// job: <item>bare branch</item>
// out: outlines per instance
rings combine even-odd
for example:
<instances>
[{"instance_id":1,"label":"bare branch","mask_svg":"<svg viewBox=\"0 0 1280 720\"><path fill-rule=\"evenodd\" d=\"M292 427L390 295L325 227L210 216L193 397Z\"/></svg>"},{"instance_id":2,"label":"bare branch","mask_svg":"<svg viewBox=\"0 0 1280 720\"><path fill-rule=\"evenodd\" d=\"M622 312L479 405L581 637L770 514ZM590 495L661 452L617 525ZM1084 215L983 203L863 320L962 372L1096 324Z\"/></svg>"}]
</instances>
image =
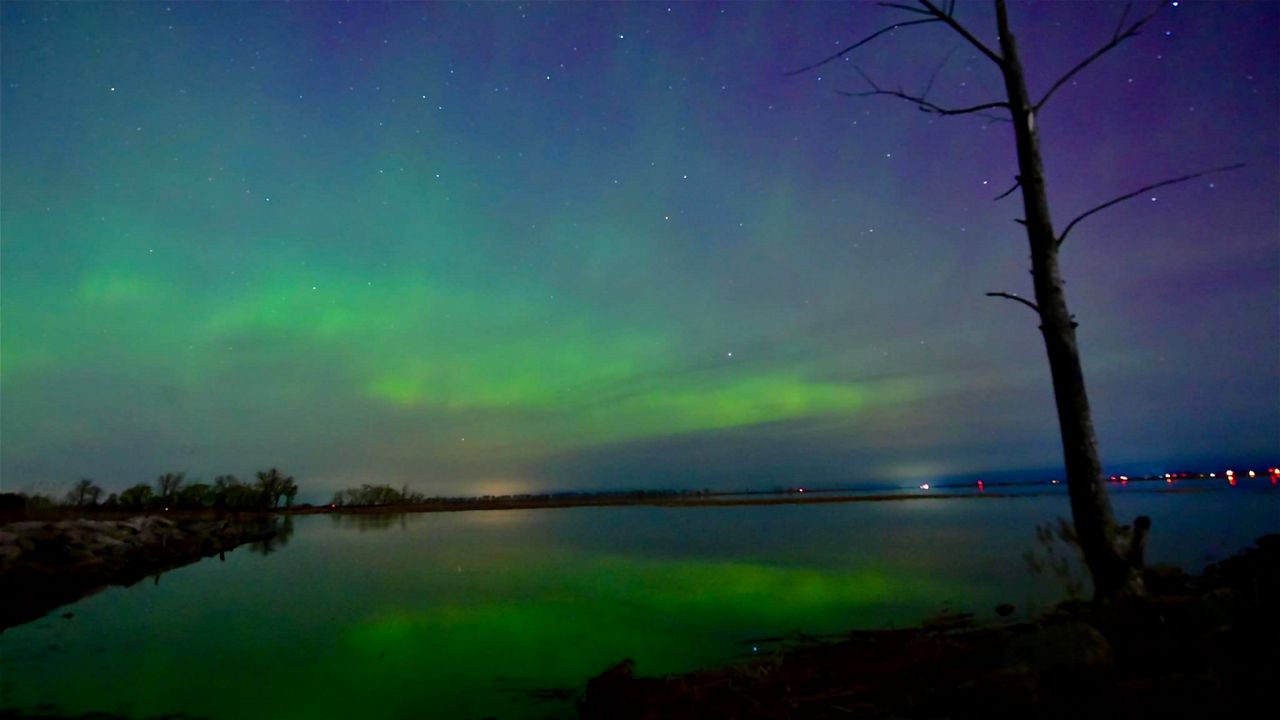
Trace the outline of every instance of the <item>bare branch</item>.
<instances>
[{"instance_id":1,"label":"bare branch","mask_svg":"<svg viewBox=\"0 0 1280 720\"><path fill-rule=\"evenodd\" d=\"M1056 242L1059 246L1063 243L1071 230L1081 221L1094 214L1119 203L1155 189L1183 182L1211 174L1233 170L1245 167L1244 162L1231 165L1214 168L1152 184L1105 202L1081 214L1068 223Z\"/></svg>"},{"instance_id":2,"label":"bare branch","mask_svg":"<svg viewBox=\"0 0 1280 720\"><path fill-rule=\"evenodd\" d=\"M940 61L931 74L920 97L926 97L931 90L935 82L937 77L954 52L954 50L952 50Z\"/></svg>"},{"instance_id":3,"label":"bare branch","mask_svg":"<svg viewBox=\"0 0 1280 720\"><path fill-rule=\"evenodd\" d=\"M796 70L785 73L786 76L794 76L808 71L829 63L866 44L877 37L903 27L940 22L944 21L936 16L922 19L896 23L881 29L857 42L824 59Z\"/></svg>"},{"instance_id":4,"label":"bare branch","mask_svg":"<svg viewBox=\"0 0 1280 720\"><path fill-rule=\"evenodd\" d=\"M914 13L934 17L932 12L913 6L890 2L879 2L878 5L885 7L894 8Z\"/></svg>"},{"instance_id":5,"label":"bare branch","mask_svg":"<svg viewBox=\"0 0 1280 720\"><path fill-rule=\"evenodd\" d=\"M999 67L1003 69L1004 63L1002 58L974 36L951 16L954 9L954 3L951 4L945 12L937 7L931 0L919 0L920 4L932 12L935 17L945 23L963 37L972 45L990 59Z\"/></svg>"},{"instance_id":6,"label":"bare branch","mask_svg":"<svg viewBox=\"0 0 1280 720\"><path fill-rule=\"evenodd\" d=\"M987 292L985 296L1005 298L1018 302L1028 307L1038 314L1040 314L1040 309L1035 303L1012 293L1002 292Z\"/></svg>"},{"instance_id":7,"label":"bare branch","mask_svg":"<svg viewBox=\"0 0 1280 720\"><path fill-rule=\"evenodd\" d=\"M1113 39L1120 35L1125 22L1132 8L1132 2L1127 2L1114 31L1113 32Z\"/></svg>"},{"instance_id":8,"label":"bare branch","mask_svg":"<svg viewBox=\"0 0 1280 720\"><path fill-rule=\"evenodd\" d=\"M1139 30L1161 10L1163 3L1159 3L1150 13L1132 23L1128 28L1121 31L1124 19L1128 16L1129 6L1127 5L1111 40L1080 62L1056 81L1039 101L1035 103L1032 109L1038 112L1054 93L1075 75L1105 54L1126 40L1139 34Z\"/></svg>"},{"instance_id":9,"label":"bare branch","mask_svg":"<svg viewBox=\"0 0 1280 720\"><path fill-rule=\"evenodd\" d=\"M970 114L996 108L1009 109L1009 104L1004 101L995 101L973 106L961 108L949 108L940 106L928 100L922 95L912 95L899 90L887 90L882 88L864 72L859 68L854 68L868 83L873 90L862 92L856 92L836 91L841 95L849 97L867 97L881 95L896 97L914 103L921 111L944 116Z\"/></svg>"},{"instance_id":10,"label":"bare branch","mask_svg":"<svg viewBox=\"0 0 1280 720\"><path fill-rule=\"evenodd\" d=\"M993 199L993 201L998 201L1008 196L1020 187L1021 181L1021 176L1016 176L1014 185L1010 188Z\"/></svg>"}]
</instances>

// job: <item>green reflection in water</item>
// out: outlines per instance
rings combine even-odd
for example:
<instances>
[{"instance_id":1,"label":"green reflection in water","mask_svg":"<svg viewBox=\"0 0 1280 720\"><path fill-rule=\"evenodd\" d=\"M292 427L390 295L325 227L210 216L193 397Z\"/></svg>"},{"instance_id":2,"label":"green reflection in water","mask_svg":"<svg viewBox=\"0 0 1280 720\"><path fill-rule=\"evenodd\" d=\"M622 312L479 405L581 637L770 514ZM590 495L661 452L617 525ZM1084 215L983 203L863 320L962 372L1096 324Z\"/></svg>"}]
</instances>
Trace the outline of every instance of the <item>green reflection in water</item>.
<instances>
[{"instance_id":1,"label":"green reflection in water","mask_svg":"<svg viewBox=\"0 0 1280 720\"><path fill-rule=\"evenodd\" d=\"M738 641L780 633L834 631L856 625L877 624L907 608L930 608L943 591L935 584L920 578L893 577L881 571L835 572L742 563L676 561L660 562L623 557L603 557L577 563L573 573L548 573L548 566L534 570L539 579L507 577L514 587L541 586L538 597L465 605L449 604L430 607L385 609L352 625L345 638L350 660L363 685L432 683L422 675L423 668L443 660L450 669L433 694L443 699L465 687L576 685L624 656L633 657L642 673L666 673L730 659ZM483 709L459 695L451 701L475 710Z\"/></svg>"},{"instance_id":2,"label":"green reflection in water","mask_svg":"<svg viewBox=\"0 0 1280 720\"><path fill-rule=\"evenodd\" d=\"M108 710L137 715L182 711L208 717L534 717L565 712L567 705L532 704L524 690L554 687L580 688L585 679L624 657L635 658L641 672L661 674L734 658L746 639L798 631L825 632L881 622L910 608L931 608L941 589L924 579L896 577L877 569L838 572L739 562L640 559L636 557L561 551L541 554L536 562L510 562L510 558L480 558L474 567L376 579L407 584L377 600L324 582L298 585L288 574L238 607L227 590L203 595L207 582L228 582L214 563L171 574L161 584L111 592L87 601L78 623L118 657L113 663L88 651L41 653L38 645L76 625L53 619L42 621L46 629L17 628L5 649L35 660L28 672L6 661L5 705L26 706L52 701L68 711ZM264 582L267 559L237 553L239 564L221 567L248 582ZM130 616L138 612L169 614L163 619ZM90 625L109 618L120 624L110 628ZM348 582L359 582L359 573L345 569ZM193 603L207 597L208 607Z\"/></svg>"},{"instance_id":3,"label":"green reflection in water","mask_svg":"<svg viewBox=\"0 0 1280 720\"><path fill-rule=\"evenodd\" d=\"M1010 601L1033 609L1036 596L1051 602L1062 591L1039 595L1021 560L1036 524L1065 512L1061 496L1008 499L702 509L624 508L508 511L398 516L304 516L282 550L265 556L249 548L165 574L160 583L113 589L74 604L74 620L51 617L0 633L0 707L30 708L50 702L69 712L109 711L138 717L178 712L210 718L503 718L564 717L570 706L533 704L523 689L582 686L586 679L626 656L634 658L641 673L673 672L728 660L750 651L744 640L802 632L816 634L915 621L944 605L988 615L995 602ZM1174 563L1193 570L1274 529L1280 493L1118 494L1118 515L1149 514L1158 528L1148 552L1152 563Z\"/></svg>"}]
</instances>

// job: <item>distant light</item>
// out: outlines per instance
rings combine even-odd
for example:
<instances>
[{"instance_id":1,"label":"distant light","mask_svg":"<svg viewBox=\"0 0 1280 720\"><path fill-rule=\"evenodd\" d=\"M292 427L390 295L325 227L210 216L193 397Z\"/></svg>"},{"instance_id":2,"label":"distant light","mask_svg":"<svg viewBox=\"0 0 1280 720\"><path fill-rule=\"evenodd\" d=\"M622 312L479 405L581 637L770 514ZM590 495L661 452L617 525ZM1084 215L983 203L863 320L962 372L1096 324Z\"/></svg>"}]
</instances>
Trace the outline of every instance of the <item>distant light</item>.
<instances>
[{"instance_id":1,"label":"distant light","mask_svg":"<svg viewBox=\"0 0 1280 720\"><path fill-rule=\"evenodd\" d=\"M977 481L977 485L979 492L984 492L984 481L980 479Z\"/></svg>"},{"instance_id":2,"label":"distant light","mask_svg":"<svg viewBox=\"0 0 1280 720\"><path fill-rule=\"evenodd\" d=\"M1126 482L1130 479L1126 476L1121 474L1120 479L1122 482Z\"/></svg>"},{"instance_id":3,"label":"distant light","mask_svg":"<svg viewBox=\"0 0 1280 720\"><path fill-rule=\"evenodd\" d=\"M925 483L920 485L920 489L924 490L928 490L931 488L930 487L929 483Z\"/></svg>"},{"instance_id":4,"label":"distant light","mask_svg":"<svg viewBox=\"0 0 1280 720\"><path fill-rule=\"evenodd\" d=\"M1051 484L1055 484L1053 485L1059 484L1059 480L1057 479L1053 479L1052 481L1051 479Z\"/></svg>"},{"instance_id":5,"label":"distant light","mask_svg":"<svg viewBox=\"0 0 1280 720\"><path fill-rule=\"evenodd\" d=\"M805 488L798 488L797 492L802 493L806 492L805 491Z\"/></svg>"},{"instance_id":6,"label":"distant light","mask_svg":"<svg viewBox=\"0 0 1280 720\"><path fill-rule=\"evenodd\" d=\"M1251 479L1256 477L1256 472L1252 470L1248 471L1248 475Z\"/></svg>"},{"instance_id":7,"label":"distant light","mask_svg":"<svg viewBox=\"0 0 1280 720\"><path fill-rule=\"evenodd\" d=\"M1210 478L1216 478L1216 473L1211 472L1209 475Z\"/></svg>"},{"instance_id":8,"label":"distant light","mask_svg":"<svg viewBox=\"0 0 1280 720\"><path fill-rule=\"evenodd\" d=\"M1229 477L1234 476L1234 473L1235 474L1233 470L1226 470L1224 474Z\"/></svg>"},{"instance_id":9,"label":"distant light","mask_svg":"<svg viewBox=\"0 0 1280 720\"><path fill-rule=\"evenodd\" d=\"M1169 479L1173 477L1171 473L1167 473L1163 476L1167 479Z\"/></svg>"}]
</instances>

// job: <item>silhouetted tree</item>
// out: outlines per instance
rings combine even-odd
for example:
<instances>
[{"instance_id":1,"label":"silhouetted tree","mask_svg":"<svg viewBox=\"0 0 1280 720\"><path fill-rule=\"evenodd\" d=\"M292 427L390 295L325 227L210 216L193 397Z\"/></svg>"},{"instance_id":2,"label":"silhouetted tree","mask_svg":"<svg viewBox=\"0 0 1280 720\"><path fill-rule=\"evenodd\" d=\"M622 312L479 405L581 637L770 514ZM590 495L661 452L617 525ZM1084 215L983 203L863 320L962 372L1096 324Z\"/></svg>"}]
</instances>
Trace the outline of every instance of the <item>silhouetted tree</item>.
<instances>
[{"instance_id":1,"label":"silhouetted tree","mask_svg":"<svg viewBox=\"0 0 1280 720\"><path fill-rule=\"evenodd\" d=\"M946 26L993 64L1001 76L1005 96L963 107L946 107L927 98L936 71L920 94L885 88L860 71L870 88L866 91L842 94L854 97L886 96L908 101L924 112L942 116L1001 113L997 119L1011 121L1018 165L1015 185L996 200L1021 189L1025 218L1018 221L1025 227L1031 251L1034 301L1006 292L987 293L1023 304L1038 316L1051 370L1076 538L1093 581L1097 600L1111 600L1144 593L1141 577L1141 552L1150 520L1139 517L1129 541L1117 527L1104 480L1076 339L1076 322L1068 310L1058 259L1059 249L1072 229L1091 215L1153 189L1240 166L1216 168L1155 183L1100 204L1072 219L1059 234L1052 225L1039 142L1038 113L1054 94L1085 68L1125 41L1137 35L1164 5L1159 4L1145 16L1129 21L1132 4L1127 4L1109 40L1064 73L1035 101L1028 90L1016 40L1009 25L1005 0L995 0L997 47L991 48L954 17L955 1L945 2L945 9L931 0L918 0L915 6L892 1L879 4L912 14L912 18L892 24L818 62L790 73L798 74L836 60L880 36L904 27L934 24Z\"/></svg>"},{"instance_id":2,"label":"silhouetted tree","mask_svg":"<svg viewBox=\"0 0 1280 720\"><path fill-rule=\"evenodd\" d=\"M299 489L296 483L292 477L288 477L285 482L283 493L287 507L292 507L295 498Z\"/></svg>"},{"instance_id":3,"label":"silhouetted tree","mask_svg":"<svg viewBox=\"0 0 1280 720\"><path fill-rule=\"evenodd\" d=\"M291 502L292 496L296 494L297 488L292 477L283 474L275 467L256 473L257 483L257 489L260 494L261 506L268 508L275 508L278 504L281 497L289 493L292 486L292 493L289 497Z\"/></svg>"},{"instance_id":4,"label":"silhouetted tree","mask_svg":"<svg viewBox=\"0 0 1280 720\"><path fill-rule=\"evenodd\" d=\"M119 502L121 506L131 509L144 509L150 504L153 498L154 494L150 485L144 483L140 483L131 487L120 493L119 498Z\"/></svg>"},{"instance_id":5,"label":"silhouetted tree","mask_svg":"<svg viewBox=\"0 0 1280 720\"><path fill-rule=\"evenodd\" d=\"M338 491L331 497L331 504L338 506L382 506L421 503L426 500L425 496L421 493L409 490L407 485L399 489L386 485L361 484L361 486Z\"/></svg>"},{"instance_id":6,"label":"silhouetted tree","mask_svg":"<svg viewBox=\"0 0 1280 720\"><path fill-rule=\"evenodd\" d=\"M177 497L177 503L179 507L196 509L207 507L211 504L213 497L213 488L205 483L196 482L183 486L180 490Z\"/></svg>"},{"instance_id":7,"label":"silhouetted tree","mask_svg":"<svg viewBox=\"0 0 1280 720\"><path fill-rule=\"evenodd\" d=\"M171 472L160 475L156 480L156 494L160 501L168 505L176 505L178 493L184 480L185 473L181 472Z\"/></svg>"},{"instance_id":8,"label":"silhouetted tree","mask_svg":"<svg viewBox=\"0 0 1280 720\"><path fill-rule=\"evenodd\" d=\"M85 478L80 480L75 483L65 497L66 504L77 507L84 507L96 505L103 490L90 479Z\"/></svg>"}]
</instances>

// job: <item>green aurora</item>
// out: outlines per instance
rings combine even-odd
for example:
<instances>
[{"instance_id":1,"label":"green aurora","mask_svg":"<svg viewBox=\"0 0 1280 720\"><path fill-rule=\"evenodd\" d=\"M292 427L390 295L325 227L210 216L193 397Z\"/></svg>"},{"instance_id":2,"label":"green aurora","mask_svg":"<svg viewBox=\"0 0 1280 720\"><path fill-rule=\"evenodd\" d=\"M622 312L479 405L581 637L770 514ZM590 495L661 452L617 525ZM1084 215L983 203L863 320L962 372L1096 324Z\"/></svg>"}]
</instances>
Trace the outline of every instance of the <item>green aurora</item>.
<instances>
[{"instance_id":1,"label":"green aurora","mask_svg":"<svg viewBox=\"0 0 1280 720\"><path fill-rule=\"evenodd\" d=\"M203 478L279 465L299 478L309 501L358 482L389 482L447 494L667 485L730 488L911 478L1056 466L1059 453L1042 353L1032 319L983 297L984 291L1025 287L1025 262L1008 206L990 202L1007 173L1008 139L990 127L934 126L909 108L833 100L830 79L784 78L780 70L813 57L848 20L837 7L612 4L319 6L6 3L3 10L2 343L0 362L4 487L58 493L80 476L114 490L174 469ZM1186 187L1175 203L1123 209L1072 248L1069 263L1106 459L1132 467L1269 453L1280 428L1275 342L1277 173L1267 164L1219 181L1228 193ZM1109 150L1118 142L1142 146L1143 111L1105 81L1087 103L1119 107L1105 133L1083 133L1053 114L1045 143L1065 206L1083 206L1098 192L1169 173L1163 164L1136 175ZM1277 148L1276 89L1234 75L1217 91L1235 93L1246 128L1174 114L1160 119L1161 137L1192 130L1219 139L1217 162ZM1170 27L1265 26L1266 22L1179 8ZM1162 78L1191 74L1198 44L1159 46ZM1128 248L1105 237L1161 237L1160 253ZM968 85L977 72L960 56L945 83ZM1249 371L1220 362L1218 348L1231 344ZM1216 287L1213 293L1129 290L1166 284L1171 288ZM1200 165L1201 148L1189 148L1176 167ZM1061 63L1048 44L1031 62ZM1141 79L1157 69L1127 58ZM1096 148L1078 139L1099 134L1110 139Z\"/></svg>"}]
</instances>

